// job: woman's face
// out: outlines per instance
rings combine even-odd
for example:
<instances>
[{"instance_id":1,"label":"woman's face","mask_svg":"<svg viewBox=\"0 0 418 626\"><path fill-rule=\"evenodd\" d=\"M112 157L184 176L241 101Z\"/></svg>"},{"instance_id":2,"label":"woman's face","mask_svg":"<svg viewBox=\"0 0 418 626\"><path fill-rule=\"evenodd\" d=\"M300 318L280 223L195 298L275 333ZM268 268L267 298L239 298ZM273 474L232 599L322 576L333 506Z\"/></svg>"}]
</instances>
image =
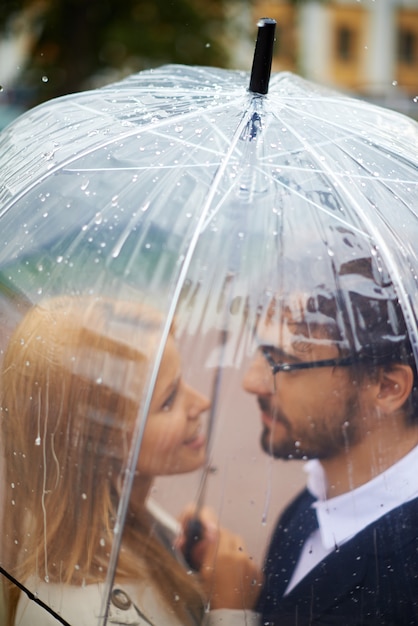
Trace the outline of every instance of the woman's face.
<instances>
[{"instance_id":1,"label":"woman's face","mask_svg":"<svg viewBox=\"0 0 418 626\"><path fill-rule=\"evenodd\" d=\"M138 462L138 469L141 476L156 476L189 472L201 467L205 460L206 442L205 435L202 430L201 415L209 406L208 399L186 384L181 377L180 357L173 338L170 336L167 341L147 419Z\"/></svg>"}]
</instances>

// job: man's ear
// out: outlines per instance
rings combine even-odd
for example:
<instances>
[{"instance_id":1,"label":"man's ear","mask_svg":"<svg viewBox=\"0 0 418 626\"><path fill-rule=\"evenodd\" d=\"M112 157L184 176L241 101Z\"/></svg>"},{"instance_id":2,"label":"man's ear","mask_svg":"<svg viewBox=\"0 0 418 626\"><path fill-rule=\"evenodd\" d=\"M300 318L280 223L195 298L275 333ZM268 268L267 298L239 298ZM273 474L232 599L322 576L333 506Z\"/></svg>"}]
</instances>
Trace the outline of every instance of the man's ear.
<instances>
[{"instance_id":1,"label":"man's ear","mask_svg":"<svg viewBox=\"0 0 418 626\"><path fill-rule=\"evenodd\" d=\"M392 413L400 409L406 402L412 391L413 387L414 377L412 369L409 365L399 364L395 364L388 370L380 369L377 399L377 404L382 411L386 413Z\"/></svg>"}]
</instances>

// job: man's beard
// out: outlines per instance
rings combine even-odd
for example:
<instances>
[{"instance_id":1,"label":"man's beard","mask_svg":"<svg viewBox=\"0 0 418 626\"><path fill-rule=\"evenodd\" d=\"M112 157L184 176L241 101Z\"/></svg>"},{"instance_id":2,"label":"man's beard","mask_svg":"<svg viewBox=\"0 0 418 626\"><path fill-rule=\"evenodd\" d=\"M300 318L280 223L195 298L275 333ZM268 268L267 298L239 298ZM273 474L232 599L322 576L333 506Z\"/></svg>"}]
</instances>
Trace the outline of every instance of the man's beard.
<instances>
[{"instance_id":1,"label":"man's beard","mask_svg":"<svg viewBox=\"0 0 418 626\"><path fill-rule=\"evenodd\" d=\"M288 460L297 459L325 459L334 457L358 442L361 438L360 423L357 398L353 396L346 401L346 405L340 415L336 417L334 423L327 423L318 419L314 421L307 415L305 424L299 424L293 429L291 420L278 410L270 410L269 401L258 397L258 402L262 411L273 416L272 427L264 425L260 441L264 451L275 458ZM275 423L284 432L277 442L274 441L274 433Z\"/></svg>"}]
</instances>

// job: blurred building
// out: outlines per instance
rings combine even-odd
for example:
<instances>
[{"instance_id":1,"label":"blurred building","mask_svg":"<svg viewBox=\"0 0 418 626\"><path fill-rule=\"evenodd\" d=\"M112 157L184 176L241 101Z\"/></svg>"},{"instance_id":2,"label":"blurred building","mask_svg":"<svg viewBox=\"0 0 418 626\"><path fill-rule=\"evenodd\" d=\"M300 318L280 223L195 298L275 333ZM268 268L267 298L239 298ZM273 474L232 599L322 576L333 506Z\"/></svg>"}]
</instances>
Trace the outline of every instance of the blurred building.
<instances>
[{"instance_id":1,"label":"blurred building","mask_svg":"<svg viewBox=\"0 0 418 626\"><path fill-rule=\"evenodd\" d=\"M260 17L267 16L277 19L277 33L273 71L288 70L296 72L318 83L353 92L387 106L418 117L418 0L311 0L295 2L284 0L254 0L253 13L248 23L254 24Z\"/></svg>"}]
</instances>

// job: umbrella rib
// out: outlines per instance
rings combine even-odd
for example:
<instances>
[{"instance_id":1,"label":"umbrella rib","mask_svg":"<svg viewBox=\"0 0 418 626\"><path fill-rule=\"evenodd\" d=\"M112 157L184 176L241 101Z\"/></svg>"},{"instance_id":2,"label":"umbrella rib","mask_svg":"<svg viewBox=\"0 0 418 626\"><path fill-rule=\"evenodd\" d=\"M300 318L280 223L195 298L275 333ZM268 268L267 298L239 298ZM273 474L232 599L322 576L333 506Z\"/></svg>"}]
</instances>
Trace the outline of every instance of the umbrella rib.
<instances>
[{"instance_id":1,"label":"umbrella rib","mask_svg":"<svg viewBox=\"0 0 418 626\"><path fill-rule=\"evenodd\" d=\"M354 135L361 139L367 139L361 132L354 133L354 128L348 128L342 133L342 128L341 123L335 122L331 119L303 110L303 116L316 122L323 121L329 127L337 129L340 133L338 140L340 142L346 139L352 139ZM290 104L279 102L281 108L285 108L291 112L295 110L294 105L294 101L293 98ZM343 100L340 98L330 98L327 99L327 103L331 105L335 104L340 105ZM335 144L335 141L330 139L324 134L325 139L323 144L315 144L318 145L331 145ZM362 109L366 108L367 103L362 102L361 100L356 100L358 108ZM321 106L323 106L323 100L319 97L317 102L321 102ZM350 105L350 110L353 110L353 104ZM310 102L315 102L315 99L311 99ZM294 132L293 126L291 128L292 132ZM276 115L274 110L272 115Z\"/></svg>"},{"instance_id":2,"label":"umbrella rib","mask_svg":"<svg viewBox=\"0 0 418 626\"><path fill-rule=\"evenodd\" d=\"M151 401L170 328L172 323L181 293L182 287L186 278L196 247L202 231L202 227L208 211L219 184L224 174L226 167L244 128L247 123L249 110L243 114L232 139L229 148L214 177L213 182L191 241L183 262L173 293L159 345L157 350L145 400L143 405L142 416L138 429L133 435L133 444L128 457L126 474L116 518L114 533L115 537L109 558L108 575L109 590L113 582L122 541L121 522L126 516L135 473L135 469L139 455L145 427L146 418L149 412ZM109 607L105 606L105 616L107 617Z\"/></svg>"},{"instance_id":3,"label":"umbrella rib","mask_svg":"<svg viewBox=\"0 0 418 626\"><path fill-rule=\"evenodd\" d=\"M90 146L76 154L69 157L55 166L45 171L39 178L33 179L31 183L12 196L0 212L0 218L8 211L11 205L15 204L29 192L51 176L56 172L67 169L67 166L92 153L98 148L102 149L111 145L115 142L127 139L133 135L149 131L150 129L161 128L173 122L186 119L189 120L202 114L202 110L198 110L182 114L179 118L175 116L156 122L151 122L141 127L136 126L128 131L113 137L102 143L98 146ZM223 102L212 107L210 112L217 112L230 104ZM85 108L93 113L97 116L98 112L83 105L77 104L76 108ZM67 171L72 171L70 167ZM65 114L68 115L68 110Z\"/></svg>"}]
</instances>

